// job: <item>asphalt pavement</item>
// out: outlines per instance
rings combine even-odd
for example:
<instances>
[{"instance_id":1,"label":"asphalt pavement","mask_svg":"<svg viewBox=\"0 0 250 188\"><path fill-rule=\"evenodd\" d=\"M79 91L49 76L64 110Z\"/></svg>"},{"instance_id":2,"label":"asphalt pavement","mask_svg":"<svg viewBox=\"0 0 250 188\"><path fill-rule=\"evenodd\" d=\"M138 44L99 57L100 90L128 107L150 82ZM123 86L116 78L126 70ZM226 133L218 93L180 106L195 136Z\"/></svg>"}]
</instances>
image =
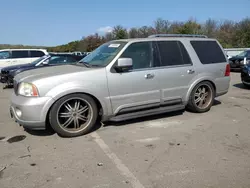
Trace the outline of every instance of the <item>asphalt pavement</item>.
<instances>
[{"instance_id":1,"label":"asphalt pavement","mask_svg":"<svg viewBox=\"0 0 250 188\"><path fill-rule=\"evenodd\" d=\"M132 187L143 188L250 188L250 90L242 86L239 73L231 73L231 85L229 93L216 99L215 104L209 112L202 114L197 114L183 111L118 123L108 123L87 135L75 138L62 138L50 131L26 131L12 120L9 115L9 100L12 89L0 90L0 188L128 188Z\"/></svg>"}]
</instances>

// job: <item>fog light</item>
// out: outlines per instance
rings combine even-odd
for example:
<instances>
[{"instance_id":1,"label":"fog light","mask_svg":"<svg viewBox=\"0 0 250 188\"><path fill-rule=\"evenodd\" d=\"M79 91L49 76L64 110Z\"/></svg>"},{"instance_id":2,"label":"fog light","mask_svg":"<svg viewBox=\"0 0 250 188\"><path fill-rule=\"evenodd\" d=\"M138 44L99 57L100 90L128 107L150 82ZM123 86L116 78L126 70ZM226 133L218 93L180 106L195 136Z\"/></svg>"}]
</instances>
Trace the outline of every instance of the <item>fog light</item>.
<instances>
[{"instance_id":1,"label":"fog light","mask_svg":"<svg viewBox=\"0 0 250 188\"><path fill-rule=\"evenodd\" d=\"M22 114L21 110L17 109L16 110L16 114L19 118L23 115Z\"/></svg>"}]
</instances>

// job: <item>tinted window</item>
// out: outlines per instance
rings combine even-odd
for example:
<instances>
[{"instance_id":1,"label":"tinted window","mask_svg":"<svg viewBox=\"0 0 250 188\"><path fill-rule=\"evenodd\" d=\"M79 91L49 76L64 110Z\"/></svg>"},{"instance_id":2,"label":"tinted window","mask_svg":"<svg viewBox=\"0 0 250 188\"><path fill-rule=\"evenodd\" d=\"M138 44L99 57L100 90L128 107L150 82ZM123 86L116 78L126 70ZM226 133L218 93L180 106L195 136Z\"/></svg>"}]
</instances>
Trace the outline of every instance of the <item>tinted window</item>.
<instances>
[{"instance_id":1,"label":"tinted window","mask_svg":"<svg viewBox=\"0 0 250 188\"><path fill-rule=\"evenodd\" d=\"M18 51L12 51L12 58L28 58L29 57L28 53L29 52L25 50L22 50Z\"/></svg>"},{"instance_id":2,"label":"tinted window","mask_svg":"<svg viewBox=\"0 0 250 188\"><path fill-rule=\"evenodd\" d=\"M52 56L49 61L49 64L58 64L67 63L67 57L65 56Z\"/></svg>"},{"instance_id":3,"label":"tinted window","mask_svg":"<svg viewBox=\"0 0 250 188\"><path fill-rule=\"evenodd\" d=\"M121 56L121 58L132 58L133 62L133 69L140 69L147 68L151 67L151 61L152 57L151 43L149 42L136 42L138 43L133 43L126 48L126 49Z\"/></svg>"},{"instance_id":4,"label":"tinted window","mask_svg":"<svg viewBox=\"0 0 250 188\"><path fill-rule=\"evenodd\" d=\"M67 58L67 62L70 63L76 62L78 61L74 58L69 56Z\"/></svg>"},{"instance_id":5,"label":"tinted window","mask_svg":"<svg viewBox=\"0 0 250 188\"><path fill-rule=\"evenodd\" d=\"M0 54L0 59L6 59L10 58L10 52L8 51L1 51Z\"/></svg>"},{"instance_id":6,"label":"tinted window","mask_svg":"<svg viewBox=\"0 0 250 188\"><path fill-rule=\"evenodd\" d=\"M196 52L202 64L209 64L226 62L228 60L226 60L223 52L219 46L216 41L191 41L191 44Z\"/></svg>"},{"instance_id":7,"label":"tinted window","mask_svg":"<svg viewBox=\"0 0 250 188\"><path fill-rule=\"evenodd\" d=\"M191 64L191 61L189 57L185 48L181 42L177 41L158 41L157 43L161 59L161 66L174 66L178 65Z\"/></svg>"},{"instance_id":8,"label":"tinted window","mask_svg":"<svg viewBox=\"0 0 250 188\"><path fill-rule=\"evenodd\" d=\"M41 57L45 55L44 52L40 51L34 51L36 50L32 51L34 50L30 51L30 57Z\"/></svg>"}]
</instances>

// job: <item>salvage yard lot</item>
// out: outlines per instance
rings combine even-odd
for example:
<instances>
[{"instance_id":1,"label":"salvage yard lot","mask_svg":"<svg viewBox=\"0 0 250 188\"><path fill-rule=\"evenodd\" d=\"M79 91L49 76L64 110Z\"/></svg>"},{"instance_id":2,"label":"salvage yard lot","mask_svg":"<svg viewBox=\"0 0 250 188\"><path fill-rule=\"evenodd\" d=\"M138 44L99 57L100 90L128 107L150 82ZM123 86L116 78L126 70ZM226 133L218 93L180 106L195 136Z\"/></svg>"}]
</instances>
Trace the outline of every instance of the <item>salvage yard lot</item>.
<instances>
[{"instance_id":1,"label":"salvage yard lot","mask_svg":"<svg viewBox=\"0 0 250 188\"><path fill-rule=\"evenodd\" d=\"M214 106L208 113L200 114L181 112L168 114L119 123L108 123L94 132L84 136L75 138L62 138L57 135L46 131L26 132L11 120L8 113L9 97L12 89L0 90L0 137L4 137L0 142L0 188L10 187L15 188L28 188L39 187L43 188L54 187L62 188L66 187L73 188L121 188L125 187L152 188L166 188L171 187L184 188L218 187L222 188L227 187L237 188L250 186L250 91L241 85L239 73L231 73L231 86L228 94L217 99ZM18 135L26 135L25 139L18 142L9 143L7 139Z\"/></svg>"}]
</instances>

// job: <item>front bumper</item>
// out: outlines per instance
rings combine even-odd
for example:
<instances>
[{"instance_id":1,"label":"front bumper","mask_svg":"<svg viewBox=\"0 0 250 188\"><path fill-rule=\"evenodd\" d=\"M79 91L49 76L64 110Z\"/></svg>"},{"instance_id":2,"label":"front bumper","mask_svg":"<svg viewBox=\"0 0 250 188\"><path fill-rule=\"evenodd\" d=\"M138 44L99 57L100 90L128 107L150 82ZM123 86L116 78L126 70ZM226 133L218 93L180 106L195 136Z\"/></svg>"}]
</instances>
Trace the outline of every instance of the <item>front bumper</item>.
<instances>
[{"instance_id":1,"label":"front bumper","mask_svg":"<svg viewBox=\"0 0 250 188\"><path fill-rule=\"evenodd\" d=\"M13 93L11 98L10 113L11 117L15 119L16 122L26 128L36 130L42 130L46 129L46 118L50 105L53 104L54 100L50 97L30 97L18 96Z\"/></svg>"},{"instance_id":2,"label":"front bumper","mask_svg":"<svg viewBox=\"0 0 250 188\"><path fill-rule=\"evenodd\" d=\"M245 69L241 71L241 81L245 84L250 85L250 71L249 71Z\"/></svg>"}]
</instances>

